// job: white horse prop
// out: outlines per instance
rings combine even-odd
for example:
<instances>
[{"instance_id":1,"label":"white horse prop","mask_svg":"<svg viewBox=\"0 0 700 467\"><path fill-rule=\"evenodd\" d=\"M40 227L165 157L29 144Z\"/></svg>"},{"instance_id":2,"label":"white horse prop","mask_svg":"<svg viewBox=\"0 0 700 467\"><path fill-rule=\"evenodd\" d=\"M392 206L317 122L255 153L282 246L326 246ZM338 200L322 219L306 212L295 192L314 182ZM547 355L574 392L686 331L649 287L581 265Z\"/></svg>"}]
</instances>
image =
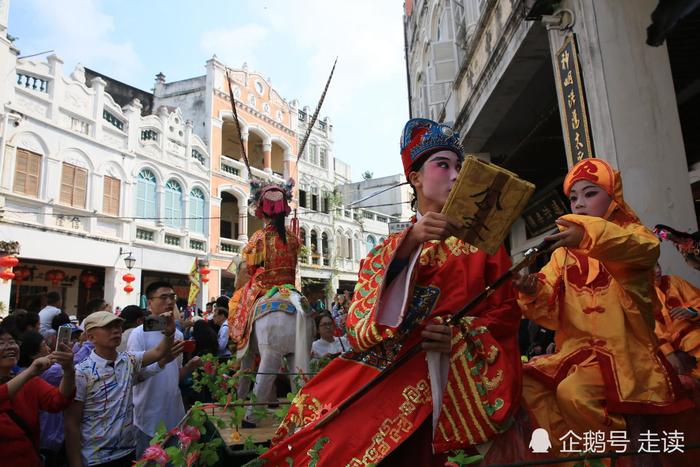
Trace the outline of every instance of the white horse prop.
<instances>
[{"instance_id":1,"label":"white horse prop","mask_svg":"<svg viewBox=\"0 0 700 467\"><path fill-rule=\"evenodd\" d=\"M241 370L252 370L256 352L260 354L260 363L253 390L256 402L275 402L274 382L281 366L282 360L286 358L290 374L290 382L292 389L296 389L294 374L299 371L304 373L308 372L310 353L315 330L315 325L308 302L297 290L290 286L275 287L255 302L251 319L253 320L249 347L241 358ZM239 398L244 398L249 391L250 381L243 378L238 388ZM248 406L246 417L247 424L254 423L252 406Z\"/></svg>"}]
</instances>

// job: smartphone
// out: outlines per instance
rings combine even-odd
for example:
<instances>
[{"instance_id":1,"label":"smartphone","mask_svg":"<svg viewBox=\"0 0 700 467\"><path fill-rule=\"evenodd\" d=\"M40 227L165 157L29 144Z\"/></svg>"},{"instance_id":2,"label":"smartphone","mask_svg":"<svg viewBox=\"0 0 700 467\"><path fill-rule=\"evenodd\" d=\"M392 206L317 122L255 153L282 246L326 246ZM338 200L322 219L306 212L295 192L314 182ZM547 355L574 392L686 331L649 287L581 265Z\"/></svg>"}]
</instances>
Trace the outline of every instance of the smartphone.
<instances>
[{"instance_id":1,"label":"smartphone","mask_svg":"<svg viewBox=\"0 0 700 467\"><path fill-rule=\"evenodd\" d=\"M59 327L58 329L56 343L56 349L54 350L60 351L59 347L61 343L63 343L70 347L70 343L72 331L72 327L70 324L66 324Z\"/></svg>"},{"instance_id":2,"label":"smartphone","mask_svg":"<svg viewBox=\"0 0 700 467\"><path fill-rule=\"evenodd\" d=\"M149 316L144 319L143 330L146 331L163 331L165 328L165 318L160 316Z\"/></svg>"}]
</instances>

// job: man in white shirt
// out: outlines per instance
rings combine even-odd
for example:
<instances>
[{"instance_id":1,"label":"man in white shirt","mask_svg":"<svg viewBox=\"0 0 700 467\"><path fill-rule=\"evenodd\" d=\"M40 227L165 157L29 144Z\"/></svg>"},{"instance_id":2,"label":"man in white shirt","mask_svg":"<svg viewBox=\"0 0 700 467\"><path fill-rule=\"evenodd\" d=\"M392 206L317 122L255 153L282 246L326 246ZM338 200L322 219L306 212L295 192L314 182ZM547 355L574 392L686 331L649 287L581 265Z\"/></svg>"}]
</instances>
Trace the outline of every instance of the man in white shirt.
<instances>
[{"instance_id":1,"label":"man in white shirt","mask_svg":"<svg viewBox=\"0 0 700 467\"><path fill-rule=\"evenodd\" d=\"M39 313L40 325L39 331L42 335L51 329L52 329L51 325L54 317L61 313L62 302L62 298L59 292L52 291L47 294L47 306L42 309Z\"/></svg>"},{"instance_id":2,"label":"man in white shirt","mask_svg":"<svg viewBox=\"0 0 700 467\"><path fill-rule=\"evenodd\" d=\"M134 423L139 430L137 443L136 458L140 457L148 446L160 422L164 423L167 430L174 428L185 414L184 406L178 385L181 375L193 370L200 363L199 359L192 359L183 369L181 356L184 344L183 335L180 331L175 331L175 343L168 357L141 369L140 380L133 388L134 414ZM166 282L154 282L147 287L146 292L150 314L156 316L175 310L176 295L171 285ZM162 338L161 330L145 331L141 325L131 331L127 346L127 352L142 352L156 347Z\"/></svg>"},{"instance_id":3,"label":"man in white shirt","mask_svg":"<svg viewBox=\"0 0 700 467\"><path fill-rule=\"evenodd\" d=\"M219 326L218 337L218 357L230 357L231 354L228 348L229 335L228 314L228 309L221 307L216 308L213 320L216 325Z\"/></svg>"},{"instance_id":4,"label":"man in white shirt","mask_svg":"<svg viewBox=\"0 0 700 467\"><path fill-rule=\"evenodd\" d=\"M137 441L137 431L133 425L132 387L142 366L166 357L172 348L175 325L172 315L166 314L166 327L159 335L159 342L156 347L145 352L116 352L122 333L122 319L107 311L92 313L84 322L85 332L95 348L85 360L76 365L76 393L74 401L65 413L66 442L69 464L73 466L97 466L124 467L132 465Z\"/></svg>"}]
</instances>

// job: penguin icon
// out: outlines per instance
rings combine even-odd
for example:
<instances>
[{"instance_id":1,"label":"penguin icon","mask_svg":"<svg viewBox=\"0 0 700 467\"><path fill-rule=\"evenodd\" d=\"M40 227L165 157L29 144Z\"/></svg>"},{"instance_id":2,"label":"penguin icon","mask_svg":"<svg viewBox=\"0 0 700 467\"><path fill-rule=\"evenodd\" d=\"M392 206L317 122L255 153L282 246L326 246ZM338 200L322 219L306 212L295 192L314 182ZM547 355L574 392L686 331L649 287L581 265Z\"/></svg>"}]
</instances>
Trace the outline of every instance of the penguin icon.
<instances>
[{"instance_id":1,"label":"penguin icon","mask_svg":"<svg viewBox=\"0 0 700 467\"><path fill-rule=\"evenodd\" d=\"M548 432L542 428L538 428L533 431L529 447L533 453L546 453L550 450L552 446L550 441Z\"/></svg>"}]
</instances>

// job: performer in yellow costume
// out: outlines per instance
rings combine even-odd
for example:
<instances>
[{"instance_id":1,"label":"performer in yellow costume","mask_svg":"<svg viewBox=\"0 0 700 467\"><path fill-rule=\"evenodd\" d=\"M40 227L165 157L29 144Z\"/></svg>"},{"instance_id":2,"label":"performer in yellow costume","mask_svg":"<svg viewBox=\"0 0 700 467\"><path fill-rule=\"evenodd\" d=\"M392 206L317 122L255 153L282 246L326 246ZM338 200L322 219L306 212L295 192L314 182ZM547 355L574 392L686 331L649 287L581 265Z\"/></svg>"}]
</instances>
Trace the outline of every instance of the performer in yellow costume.
<instances>
[{"instance_id":1,"label":"performer in yellow costume","mask_svg":"<svg viewBox=\"0 0 700 467\"><path fill-rule=\"evenodd\" d=\"M573 214L563 216L556 222L562 231L550 237L555 243L551 260L539 273L521 277L515 284L519 291L518 302L526 317L549 329L555 330L556 353L534 359L524 366L523 397L533 424L549 431L555 455L559 453L562 439L570 430L582 437L588 431L606 431L626 429L624 414L663 414L676 413L691 407L691 402L685 398L677 376L658 347L654 331L654 314L660 307L653 286L654 267L659 255L659 241L641 222L623 198L620 174L601 159L587 159L575 165L564 180L564 191L570 199Z\"/></svg>"},{"instance_id":2,"label":"performer in yellow costume","mask_svg":"<svg viewBox=\"0 0 700 467\"><path fill-rule=\"evenodd\" d=\"M700 366L697 362L700 358L700 316L697 311L700 307L700 290L678 276L662 275L659 267L657 264L656 287L657 294L662 305L661 313L656 314L656 334L659 339L660 349L680 375L686 375L700 381Z\"/></svg>"}]
</instances>

